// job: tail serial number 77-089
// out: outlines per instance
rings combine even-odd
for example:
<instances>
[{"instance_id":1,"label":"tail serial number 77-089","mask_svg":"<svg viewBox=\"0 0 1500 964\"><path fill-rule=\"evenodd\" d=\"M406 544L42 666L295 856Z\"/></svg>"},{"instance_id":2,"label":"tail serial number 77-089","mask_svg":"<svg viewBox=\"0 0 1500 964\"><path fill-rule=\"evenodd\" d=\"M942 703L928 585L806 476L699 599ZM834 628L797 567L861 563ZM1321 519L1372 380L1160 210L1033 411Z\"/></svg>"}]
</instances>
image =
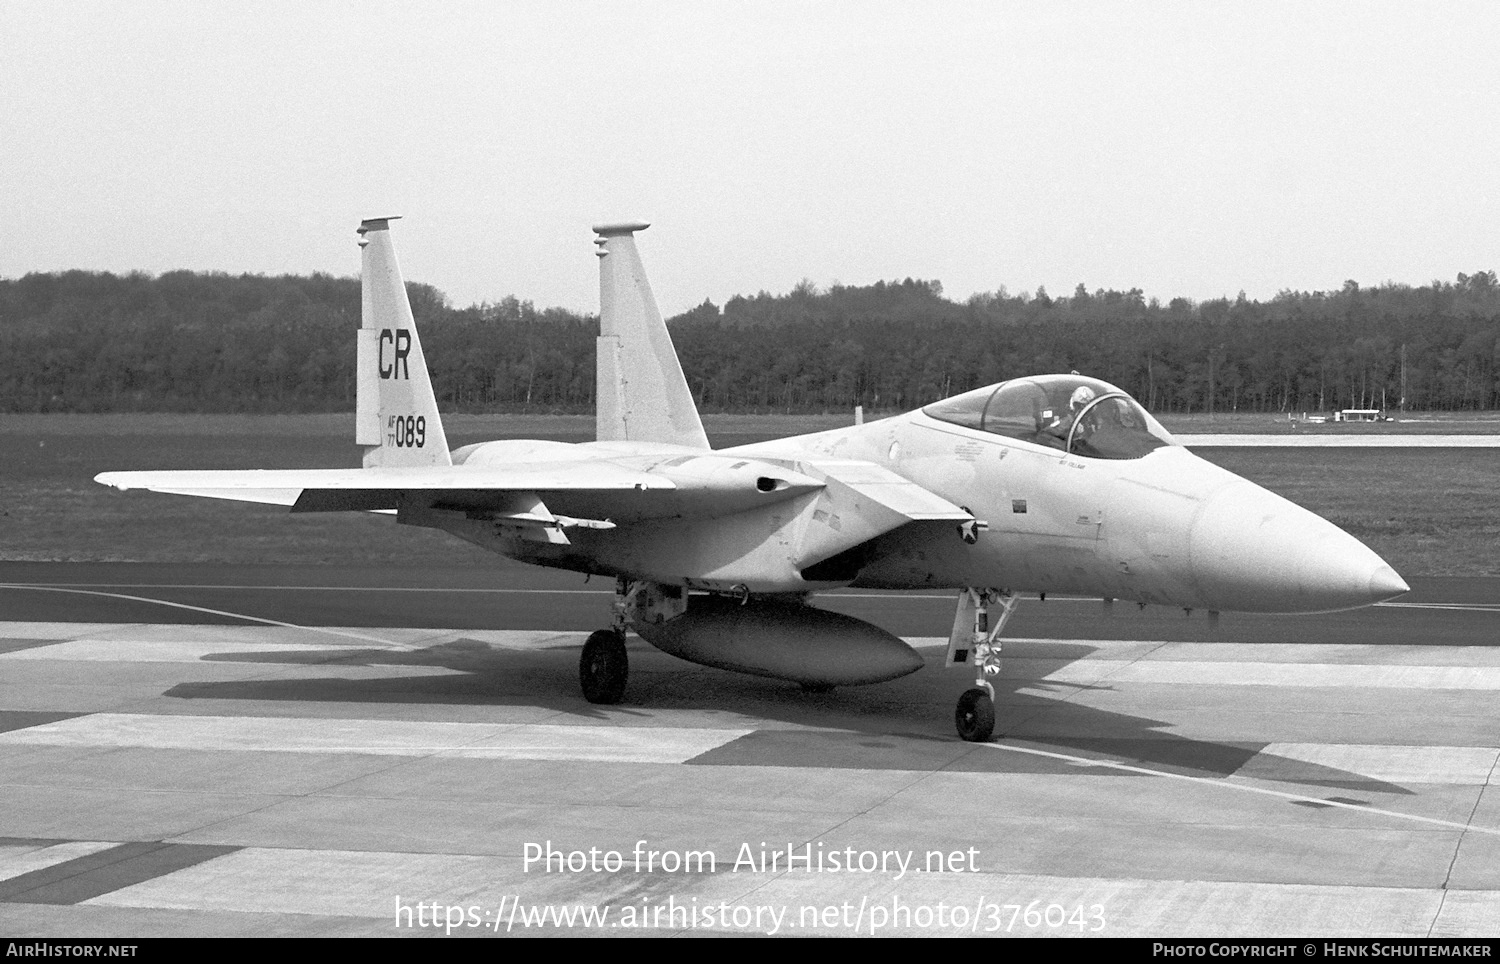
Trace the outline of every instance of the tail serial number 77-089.
<instances>
[{"instance_id":1,"label":"tail serial number 77-089","mask_svg":"<svg viewBox=\"0 0 1500 964\"><path fill-rule=\"evenodd\" d=\"M1078 374L1043 374L985 386L906 414L826 432L719 450L711 449L635 245L639 222L596 227L600 274L596 442L502 440L449 449L391 238L389 218L362 223L362 324L357 336L356 443L365 449L359 469L108 472L97 481L120 488L283 505L295 512L393 512L399 523L436 528L516 560L616 579L613 620L584 643L579 677L587 700L607 704L623 700L628 679L627 631L682 659L728 670L795 681L812 690L890 680L921 669L924 659L901 639L869 623L816 607L815 593L842 587L957 591L945 663L971 669L974 682L959 698L954 722L966 741L991 738L1002 631L1022 592L1071 593L1217 612L1320 612L1370 605L1408 590L1401 578L1371 550L1326 520L1190 453L1126 392Z\"/></svg>"}]
</instances>

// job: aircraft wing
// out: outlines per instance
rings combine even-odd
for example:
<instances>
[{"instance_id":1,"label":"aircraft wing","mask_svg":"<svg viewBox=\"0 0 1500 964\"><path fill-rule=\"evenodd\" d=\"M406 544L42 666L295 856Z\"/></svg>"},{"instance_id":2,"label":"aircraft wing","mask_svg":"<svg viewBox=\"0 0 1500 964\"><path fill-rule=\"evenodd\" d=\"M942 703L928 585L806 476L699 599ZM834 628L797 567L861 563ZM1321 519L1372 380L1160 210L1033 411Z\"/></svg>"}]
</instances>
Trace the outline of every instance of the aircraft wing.
<instances>
[{"instance_id":1,"label":"aircraft wing","mask_svg":"<svg viewBox=\"0 0 1500 964\"><path fill-rule=\"evenodd\" d=\"M775 480L759 478L758 473L776 469L747 460L706 456L711 468L729 466L721 474L701 473L653 457L654 470L622 464L604 458L489 464L380 466L329 470L239 470L111 472L96 476L98 482L124 490L138 488L163 493L286 506L293 512L395 511L413 518L426 510L463 513L467 516L542 525L567 516L576 525L592 521L613 525L665 519L711 519L794 498L824 488L825 482L789 471L779 471Z\"/></svg>"},{"instance_id":2,"label":"aircraft wing","mask_svg":"<svg viewBox=\"0 0 1500 964\"><path fill-rule=\"evenodd\" d=\"M800 566L811 566L904 525L973 521L970 513L893 472L867 462L836 460L801 461L777 466L735 458L702 458L744 468L723 477L691 475L690 466L659 465L651 472L599 459L496 465L385 466L324 470L231 470L108 472L95 480L122 490L141 489L163 493L285 506L293 512L395 511L414 520L430 509L525 525L577 524L604 527L661 519L706 519L730 516L751 507L813 495L797 555ZM761 472L776 472L775 489L762 491L752 478Z\"/></svg>"},{"instance_id":3,"label":"aircraft wing","mask_svg":"<svg viewBox=\"0 0 1500 964\"><path fill-rule=\"evenodd\" d=\"M576 461L499 468L439 466L317 470L236 470L110 472L97 476L95 481L123 490L139 488L164 493L288 506L295 512L330 511L365 511L401 508L402 502L415 501L431 507L479 511L502 507L514 493L618 493L676 489L669 478L597 461L582 464Z\"/></svg>"}]
</instances>

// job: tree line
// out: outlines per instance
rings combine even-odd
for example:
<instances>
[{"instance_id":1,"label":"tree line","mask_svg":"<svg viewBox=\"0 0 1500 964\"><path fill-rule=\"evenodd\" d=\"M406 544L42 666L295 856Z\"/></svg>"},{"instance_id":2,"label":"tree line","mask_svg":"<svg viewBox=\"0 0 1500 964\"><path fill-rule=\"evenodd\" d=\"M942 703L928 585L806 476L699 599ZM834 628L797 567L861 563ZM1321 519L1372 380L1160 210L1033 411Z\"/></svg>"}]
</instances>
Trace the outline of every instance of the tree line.
<instances>
[{"instance_id":1,"label":"tree line","mask_svg":"<svg viewBox=\"0 0 1500 964\"><path fill-rule=\"evenodd\" d=\"M1352 280L1333 292L1282 292L1270 299L1147 300L1139 289L1089 291L1082 283L1068 296L1000 289L957 302L944 297L940 282L914 279L821 289L807 281L780 295L735 296L721 308L709 302L668 320L689 384L704 411L793 412L908 409L982 385L1028 374L1074 370L1117 384L1157 412L1294 412L1354 407L1417 410L1500 410L1500 285L1493 270L1417 286L1393 283L1364 288ZM183 411L274 412L351 410L355 392L353 334L360 321L358 278L170 272L159 275L67 271L0 280L0 407L9 412ZM515 299L456 308L431 285L407 284L441 407L461 411L587 412L593 408L595 317Z\"/></svg>"}]
</instances>

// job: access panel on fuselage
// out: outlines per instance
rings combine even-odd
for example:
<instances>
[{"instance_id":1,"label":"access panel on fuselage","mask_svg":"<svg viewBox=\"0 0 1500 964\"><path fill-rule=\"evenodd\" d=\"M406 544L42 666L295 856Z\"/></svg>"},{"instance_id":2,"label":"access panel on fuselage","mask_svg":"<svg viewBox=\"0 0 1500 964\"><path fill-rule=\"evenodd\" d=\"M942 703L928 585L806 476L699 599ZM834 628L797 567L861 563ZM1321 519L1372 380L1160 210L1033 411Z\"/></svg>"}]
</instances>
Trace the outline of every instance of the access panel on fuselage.
<instances>
[{"instance_id":1,"label":"access panel on fuselage","mask_svg":"<svg viewBox=\"0 0 1500 964\"><path fill-rule=\"evenodd\" d=\"M897 439L899 470L923 486L968 509L989 527L979 534L971 553L991 577L975 584L998 584L1054 591L1087 588L1090 573L1097 573L1096 551L1104 526L1100 486L1104 483L1098 467L1041 446L1013 441L919 417L908 423Z\"/></svg>"}]
</instances>

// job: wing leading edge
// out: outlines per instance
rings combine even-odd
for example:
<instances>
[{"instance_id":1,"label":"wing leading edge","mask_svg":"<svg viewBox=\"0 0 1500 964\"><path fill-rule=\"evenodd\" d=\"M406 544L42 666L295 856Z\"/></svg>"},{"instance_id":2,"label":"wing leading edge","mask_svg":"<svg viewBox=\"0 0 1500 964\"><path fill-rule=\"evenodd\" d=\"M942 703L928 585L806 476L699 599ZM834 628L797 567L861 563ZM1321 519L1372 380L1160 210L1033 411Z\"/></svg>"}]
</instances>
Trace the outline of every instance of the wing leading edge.
<instances>
[{"instance_id":1,"label":"wing leading edge","mask_svg":"<svg viewBox=\"0 0 1500 964\"><path fill-rule=\"evenodd\" d=\"M164 493L288 506L295 511L365 511L394 508L404 499L426 496L458 508L488 508L505 493L542 491L571 492L620 492L676 489L670 479L601 462L582 464L570 462L498 469L441 466L429 467L314 470L246 470L110 472L97 475L95 481L121 490L140 489Z\"/></svg>"}]
</instances>

